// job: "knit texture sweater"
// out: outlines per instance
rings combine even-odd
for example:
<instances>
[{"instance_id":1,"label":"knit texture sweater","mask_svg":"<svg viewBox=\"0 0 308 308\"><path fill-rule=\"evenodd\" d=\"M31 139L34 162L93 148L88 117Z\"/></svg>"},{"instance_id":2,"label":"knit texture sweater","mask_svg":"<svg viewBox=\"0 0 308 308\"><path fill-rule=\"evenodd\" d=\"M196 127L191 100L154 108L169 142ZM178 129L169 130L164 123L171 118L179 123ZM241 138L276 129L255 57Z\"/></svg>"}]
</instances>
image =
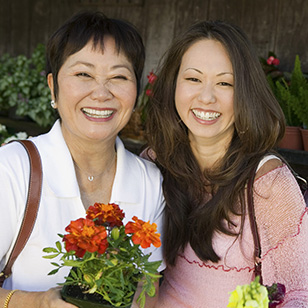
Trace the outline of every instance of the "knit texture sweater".
<instances>
[{"instance_id":1,"label":"knit texture sweater","mask_svg":"<svg viewBox=\"0 0 308 308\"><path fill-rule=\"evenodd\" d=\"M300 190L295 179L287 166L283 165L265 174L256 180L254 186L254 203L256 219L261 243L262 254L261 258L263 282L266 286L278 282L284 284L286 288L286 294L284 302L277 307L292 308L301 308L308 307L308 220L307 209ZM163 283L160 289L158 304L154 307L201 308L222 308L227 306L230 293L239 285L248 284L254 280L254 245L248 215L244 223L243 233L237 238L216 232L213 239L214 248L220 259L219 263L204 262L199 259L188 244L183 253L179 253L175 266L166 269ZM240 218L234 215L233 220L238 226L231 231L239 230Z\"/></svg>"}]
</instances>

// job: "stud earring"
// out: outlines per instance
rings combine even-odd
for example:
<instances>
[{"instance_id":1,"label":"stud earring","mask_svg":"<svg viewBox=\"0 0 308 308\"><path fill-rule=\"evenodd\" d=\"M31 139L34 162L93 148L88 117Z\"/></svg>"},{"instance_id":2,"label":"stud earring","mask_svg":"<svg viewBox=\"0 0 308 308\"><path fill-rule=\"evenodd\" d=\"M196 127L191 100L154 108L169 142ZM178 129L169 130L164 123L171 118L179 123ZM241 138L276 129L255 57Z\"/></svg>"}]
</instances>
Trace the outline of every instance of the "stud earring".
<instances>
[{"instance_id":1,"label":"stud earring","mask_svg":"<svg viewBox=\"0 0 308 308\"><path fill-rule=\"evenodd\" d=\"M52 108L56 109L56 102L53 100L52 99L50 103Z\"/></svg>"}]
</instances>

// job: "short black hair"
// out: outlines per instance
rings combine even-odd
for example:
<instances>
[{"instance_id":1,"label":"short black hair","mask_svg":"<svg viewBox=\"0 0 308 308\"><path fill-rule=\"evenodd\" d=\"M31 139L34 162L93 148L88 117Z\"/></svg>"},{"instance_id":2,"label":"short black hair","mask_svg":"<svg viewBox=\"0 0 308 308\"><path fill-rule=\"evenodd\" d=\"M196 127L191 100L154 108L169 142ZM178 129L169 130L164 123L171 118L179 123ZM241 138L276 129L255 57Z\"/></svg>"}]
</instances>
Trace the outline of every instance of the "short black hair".
<instances>
[{"instance_id":1,"label":"short black hair","mask_svg":"<svg viewBox=\"0 0 308 308\"><path fill-rule=\"evenodd\" d=\"M94 47L99 46L103 51L104 47L104 39L106 35L111 36L115 41L118 52L123 52L132 64L137 82L137 93L139 93L140 87L140 81L144 65L145 57L145 51L143 42L141 36L135 27L127 21L109 18L101 12L97 11L84 11L76 14L66 21L50 38L47 44L46 51L46 74L52 73L54 82L54 95L56 100L58 93L58 73L63 64L69 56L79 51L91 40L93 40Z\"/></svg>"}]
</instances>

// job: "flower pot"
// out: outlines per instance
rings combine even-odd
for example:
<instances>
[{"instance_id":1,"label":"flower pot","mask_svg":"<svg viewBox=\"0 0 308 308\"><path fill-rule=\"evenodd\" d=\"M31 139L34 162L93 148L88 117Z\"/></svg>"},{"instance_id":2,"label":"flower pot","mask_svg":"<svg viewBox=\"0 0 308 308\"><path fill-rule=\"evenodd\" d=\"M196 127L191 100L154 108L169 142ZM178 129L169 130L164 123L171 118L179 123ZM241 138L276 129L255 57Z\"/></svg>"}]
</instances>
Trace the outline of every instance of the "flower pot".
<instances>
[{"instance_id":1,"label":"flower pot","mask_svg":"<svg viewBox=\"0 0 308 308\"><path fill-rule=\"evenodd\" d=\"M61 295L63 299L67 302L72 304L80 308L110 308L115 307L109 303L102 298L99 294L88 294L82 293L82 291L79 286L64 285L62 289L61 290ZM124 306L120 306L117 308L130 308L131 304Z\"/></svg>"},{"instance_id":2,"label":"flower pot","mask_svg":"<svg viewBox=\"0 0 308 308\"><path fill-rule=\"evenodd\" d=\"M285 134L283 138L279 144L278 147L288 149L299 150L303 150L303 143L302 138L301 131L300 127L292 126L287 126L285 132Z\"/></svg>"},{"instance_id":3,"label":"flower pot","mask_svg":"<svg viewBox=\"0 0 308 308\"><path fill-rule=\"evenodd\" d=\"M304 150L307 151L308 151L308 129L300 129L302 138L303 146Z\"/></svg>"}]
</instances>

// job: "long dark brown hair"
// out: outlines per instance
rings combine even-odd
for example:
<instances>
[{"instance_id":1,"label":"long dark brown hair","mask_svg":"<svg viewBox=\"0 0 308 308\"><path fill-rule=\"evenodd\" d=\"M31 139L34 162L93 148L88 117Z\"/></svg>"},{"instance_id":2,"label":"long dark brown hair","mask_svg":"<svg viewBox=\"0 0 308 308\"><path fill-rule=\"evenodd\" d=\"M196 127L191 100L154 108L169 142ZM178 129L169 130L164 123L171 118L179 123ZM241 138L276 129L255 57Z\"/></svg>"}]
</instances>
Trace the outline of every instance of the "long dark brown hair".
<instances>
[{"instance_id":1,"label":"long dark brown hair","mask_svg":"<svg viewBox=\"0 0 308 308\"><path fill-rule=\"evenodd\" d=\"M252 171L262 156L272 150L283 136L285 126L283 112L270 89L259 61L250 42L241 29L234 25L219 21L203 21L195 24L175 40L163 58L158 73L148 115L148 136L149 146L156 152L157 158L156 162L163 174L164 178L163 187L166 200L164 235L164 253L166 261L169 265L174 265L178 254L189 243L199 258L205 261L210 260L216 263L220 258L213 249L212 240L214 232L219 231L228 235L237 236L226 225L233 225L230 214L242 215L242 226L245 212L245 185ZM176 110L174 100L177 77L183 55L191 45L202 39L216 40L222 44L228 53L233 68L234 80L234 109L235 127L233 137L226 153L215 170L201 170L191 149L189 141L187 128L181 120ZM212 194L211 198L206 198L205 186L209 183Z\"/></svg>"}]
</instances>

